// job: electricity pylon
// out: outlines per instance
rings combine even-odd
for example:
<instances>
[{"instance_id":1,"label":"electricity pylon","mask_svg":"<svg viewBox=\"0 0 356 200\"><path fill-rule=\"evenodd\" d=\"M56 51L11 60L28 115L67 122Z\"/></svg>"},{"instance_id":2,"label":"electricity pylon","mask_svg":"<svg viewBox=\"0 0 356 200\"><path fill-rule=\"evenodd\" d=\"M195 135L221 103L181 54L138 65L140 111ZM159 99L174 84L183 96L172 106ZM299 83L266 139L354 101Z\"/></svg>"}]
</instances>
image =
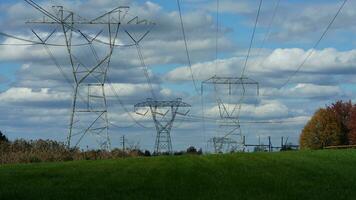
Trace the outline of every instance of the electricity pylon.
<instances>
[{"instance_id":1,"label":"electricity pylon","mask_svg":"<svg viewBox=\"0 0 356 200\"><path fill-rule=\"evenodd\" d=\"M188 104L181 101L183 100L179 98L175 100L171 101L158 101L148 98L145 102L139 103L134 106L135 112L140 115L146 115L150 111L153 120L155 124L155 127L157 132L154 149L154 154L158 155L159 154L166 153L173 154L172 147L171 136L170 134L176 115L184 115L182 116L188 115L189 109L184 112L178 112L181 107L187 108L192 107ZM141 112L143 108L146 112Z\"/></svg>"},{"instance_id":2,"label":"electricity pylon","mask_svg":"<svg viewBox=\"0 0 356 200\"><path fill-rule=\"evenodd\" d=\"M204 85L212 85L214 88L215 96L217 103L219 111L219 118L218 122L219 126L219 131L218 136L211 138L208 142L212 144L214 149L214 153L241 151L244 149L243 140L243 136L241 131L240 122L240 117L241 107L247 90L246 86L251 85L256 86L257 96L259 92L259 83L249 78L245 77L224 77L214 76L202 82L201 89L202 95L204 90ZM231 100L237 100L237 102L235 101L231 104ZM226 102L226 98L228 98L230 102Z\"/></svg>"},{"instance_id":3,"label":"electricity pylon","mask_svg":"<svg viewBox=\"0 0 356 200\"><path fill-rule=\"evenodd\" d=\"M60 62L56 60L46 44L47 41L54 38L58 39L58 35L64 37L64 44L68 57L72 73L72 81L67 76L67 81L70 81L74 91L73 94L72 107L70 116L69 131L67 138L67 144L68 148L78 146L85 136L90 135L94 135L100 147L106 150L110 150L111 146L110 139L108 131L109 127L107 99L105 89L109 68L112 61L112 57L115 47L135 46L149 33L150 29L138 37L135 33L130 33L129 27L140 25L144 25L151 26L153 23L140 19L136 16L128 16L128 6L120 6L93 19L88 20L70 11L64 10L63 6L53 6L51 12L46 10L31 0L24 0L29 4L44 15L40 20L31 20L26 23L45 25L55 28L46 38L41 37L33 29L33 32L43 45L48 53L60 69ZM129 39L134 41L134 44L117 44L118 41L123 42L122 36L118 38L121 32ZM82 58L79 57L83 52L83 47L93 55ZM86 28L91 33L85 33L80 27ZM75 41L85 41L80 44L74 44Z\"/></svg>"}]
</instances>

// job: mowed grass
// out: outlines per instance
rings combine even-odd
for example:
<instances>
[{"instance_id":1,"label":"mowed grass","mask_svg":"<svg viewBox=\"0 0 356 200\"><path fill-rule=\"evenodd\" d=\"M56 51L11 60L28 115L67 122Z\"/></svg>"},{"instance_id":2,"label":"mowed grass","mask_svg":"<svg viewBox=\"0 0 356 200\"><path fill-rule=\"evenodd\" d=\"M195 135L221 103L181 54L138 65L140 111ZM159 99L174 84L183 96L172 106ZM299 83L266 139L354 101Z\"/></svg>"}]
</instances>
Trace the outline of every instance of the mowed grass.
<instances>
[{"instance_id":1,"label":"mowed grass","mask_svg":"<svg viewBox=\"0 0 356 200\"><path fill-rule=\"evenodd\" d=\"M327 150L321 151L282 152L274 153L242 153L222 155L133 158L113 160L85 161L12 165L6 165L0 166L0 200L23 199L110 199L241 199L333 199L356 199L356 150Z\"/></svg>"}]
</instances>

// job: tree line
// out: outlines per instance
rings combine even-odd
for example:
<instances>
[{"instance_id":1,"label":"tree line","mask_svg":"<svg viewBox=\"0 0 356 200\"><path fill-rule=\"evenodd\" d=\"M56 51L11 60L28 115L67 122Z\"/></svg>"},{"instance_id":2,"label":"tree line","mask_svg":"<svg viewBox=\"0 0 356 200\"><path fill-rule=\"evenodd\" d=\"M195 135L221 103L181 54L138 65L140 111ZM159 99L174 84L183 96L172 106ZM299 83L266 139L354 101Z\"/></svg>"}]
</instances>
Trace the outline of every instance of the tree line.
<instances>
[{"instance_id":1,"label":"tree line","mask_svg":"<svg viewBox=\"0 0 356 200\"><path fill-rule=\"evenodd\" d=\"M317 110L312 117L304 127L300 136L300 143L301 149L321 149L329 146L348 145L356 145L356 104L354 104L350 101L345 102L343 101L338 101Z\"/></svg>"},{"instance_id":2,"label":"tree line","mask_svg":"<svg viewBox=\"0 0 356 200\"><path fill-rule=\"evenodd\" d=\"M11 141L0 131L0 164L19 163L55 162L81 160L91 160L114 159L129 157L146 157L153 156L149 150L141 151L138 145L130 146L124 149L115 148L110 151L95 149L86 149L72 148L68 149L64 143L52 140L45 140L41 139L35 140L30 140L18 139ZM185 151L173 152L175 156L188 154L193 155L202 155L202 149L197 150L195 147L191 146Z\"/></svg>"}]
</instances>

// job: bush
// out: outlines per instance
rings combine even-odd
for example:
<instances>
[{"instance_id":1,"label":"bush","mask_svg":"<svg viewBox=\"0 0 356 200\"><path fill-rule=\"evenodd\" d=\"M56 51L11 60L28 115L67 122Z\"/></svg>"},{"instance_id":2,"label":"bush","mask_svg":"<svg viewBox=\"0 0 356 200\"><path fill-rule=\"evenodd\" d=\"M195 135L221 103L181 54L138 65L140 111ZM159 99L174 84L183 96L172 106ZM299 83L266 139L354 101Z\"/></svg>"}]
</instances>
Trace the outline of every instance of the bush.
<instances>
[{"instance_id":1,"label":"bush","mask_svg":"<svg viewBox=\"0 0 356 200\"><path fill-rule=\"evenodd\" d=\"M3 142L8 143L9 141L7 137L0 131L0 142Z\"/></svg>"},{"instance_id":2,"label":"bush","mask_svg":"<svg viewBox=\"0 0 356 200\"><path fill-rule=\"evenodd\" d=\"M196 148L192 146L191 146L187 148L186 153L189 154L197 154L198 153Z\"/></svg>"},{"instance_id":3,"label":"bush","mask_svg":"<svg viewBox=\"0 0 356 200\"><path fill-rule=\"evenodd\" d=\"M146 157L150 157L151 155L150 151L146 150L145 149L144 156Z\"/></svg>"},{"instance_id":4,"label":"bush","mask_svg":"<svg viewBox=\"0 0 356 200\"><path fill-rule=\"evenodd\" d=\"M144 152L138 149L131 149L129 148L125 151L116 148L111 151L101 150L79 150L78 148L74 148L68 149L64 143L51 140L31 140L29 141L21 139L18 139L12 142L10 141L0 141L0 164L11 163L26 163L49 162L71 161L74 160L92 160L111 159L115 159L127 157L151 156L151 151L145 150ZM202 154L202 150L197 151L195 147L189 147L187 151L175 152L174 155L182 155L186 153L193 154ZM158 155L171 155L168 153L162 153Z\"/></svg>"},{"instance_id":5,"label":"bush","mask_svg":"<svg viewBox=\"0 0 356 200\"><path fill-rule=\"evenodd\" d=\"M174 152L173 155L177 156L184 155L186 153L183 151L176 151L178 152Z\"/></svg>"}]
</instances>

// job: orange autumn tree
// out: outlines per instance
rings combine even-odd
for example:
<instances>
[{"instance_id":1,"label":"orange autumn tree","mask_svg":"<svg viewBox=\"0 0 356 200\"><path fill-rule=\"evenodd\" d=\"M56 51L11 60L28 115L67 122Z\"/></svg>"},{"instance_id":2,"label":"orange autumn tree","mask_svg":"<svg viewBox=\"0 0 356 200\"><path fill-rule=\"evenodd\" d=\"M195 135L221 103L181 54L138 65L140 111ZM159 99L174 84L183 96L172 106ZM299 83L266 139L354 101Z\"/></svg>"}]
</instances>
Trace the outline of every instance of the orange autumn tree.
<instances>
[{"instance_id":1,"label":"orange autumn tree","mask_svg":"<svg viewBox=\"0 0 356 200\"><path fill-rule=\"evenodd\" d=\"M300 145L302 149L320 149L327 146L336 145L340 145L342 142L342 127L340 121L337 117L334 112L329 109L319 109L314 115L304 128L300 137Z\"/></svg>"}]
</instances>

